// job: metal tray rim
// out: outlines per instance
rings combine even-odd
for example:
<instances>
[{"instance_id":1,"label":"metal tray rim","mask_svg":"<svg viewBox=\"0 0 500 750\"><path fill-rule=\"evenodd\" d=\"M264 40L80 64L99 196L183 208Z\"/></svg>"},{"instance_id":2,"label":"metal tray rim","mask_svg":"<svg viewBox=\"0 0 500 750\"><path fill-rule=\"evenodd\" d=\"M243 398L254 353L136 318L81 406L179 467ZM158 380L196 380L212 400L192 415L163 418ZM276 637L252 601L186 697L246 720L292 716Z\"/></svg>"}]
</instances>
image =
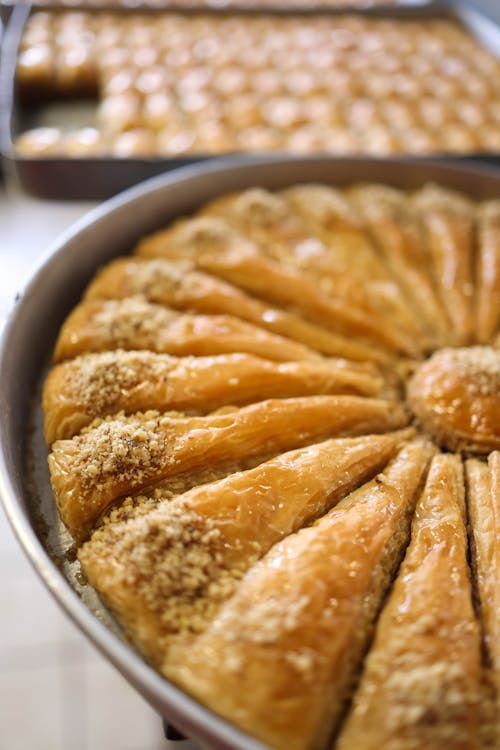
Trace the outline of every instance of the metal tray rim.
<instances>
[{"instance_id":1,"label":"metal tray rim","mask_svg":"<svg viewBox=\"0 0 500 750\"><path fill-rule=\"evenodd\" d=\"M196 0L191 0L184 5L174 0L165 0L163 5L157 5L151 4L146 0L143 4L138 0L137 4L123 5L122 6L107 2L100 4L93 4L91 0L74 5L57 3L57 0L44 0L40 2L32 2L28 0L21 0L21 2L0 0L0 6L11 9L17 5L23 5L37 11L69 12L74 11L130 14L130 13L153 14L161 12L184 13L207 13L211 14L238 13L246 14L267 13L280 15L284 13L295 13L304 14L317 13L334 14L350 12L375 13L391 10L419 8L431 5L442 0L394 0L379 4L374 4L373 0L358 0L359 5L355 6L351 5L348 0L344 0L337 5L323 5L313 6L301 5L284 7L276 6L256 6L252 4L252 0L241 0L241 5L231 5L231 0L225 5L204 5Z\"/></svg>"}]
</instances>

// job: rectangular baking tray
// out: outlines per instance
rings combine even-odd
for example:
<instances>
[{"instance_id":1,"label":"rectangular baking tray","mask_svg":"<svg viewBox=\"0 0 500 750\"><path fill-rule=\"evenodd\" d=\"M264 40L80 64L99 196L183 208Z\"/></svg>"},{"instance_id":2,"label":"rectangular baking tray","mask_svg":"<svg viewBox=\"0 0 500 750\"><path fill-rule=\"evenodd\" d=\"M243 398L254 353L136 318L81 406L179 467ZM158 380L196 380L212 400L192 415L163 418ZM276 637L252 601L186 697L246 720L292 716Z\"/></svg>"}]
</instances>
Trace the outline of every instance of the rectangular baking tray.
<instances>
[{"instance_id":1,"label":"rectangular baking tray","mask_svg":"<svg viewBox=\"0 0 500 750\"><path fill-rule=\"evenodd\" d=\"M0 139L5 174L15 179L24 191L34 196L47 199L96 200L104 199L144 179L178 167L217 156L200 154L178 157L124 158L109 156L94 158L52 157L32 158L17 154L13 142L23 123L27 124L27 111L20 106L16 92L15 75L18 49L24 26L32 8L27 2L13 7L3 45L0 85ZM466 4L458 4L444 0L435 0L421 6L374 7L362 10L350 10L351 14L370 17L397 19L426 19L443 18L457 21L487 49L500 58L500 8L497 8L497 24L492 17ZM430 154L431 158L468 159L500 165L500 153L466 152L462 154ZM342 15L346 10L338 8L325 11L328 16ZM74 117L76 110L67 107L65 116ZM301 13L293 9L293 16ZM304 15L305 19L311 14L307 11Z\"/></svg>"}]
</instances>

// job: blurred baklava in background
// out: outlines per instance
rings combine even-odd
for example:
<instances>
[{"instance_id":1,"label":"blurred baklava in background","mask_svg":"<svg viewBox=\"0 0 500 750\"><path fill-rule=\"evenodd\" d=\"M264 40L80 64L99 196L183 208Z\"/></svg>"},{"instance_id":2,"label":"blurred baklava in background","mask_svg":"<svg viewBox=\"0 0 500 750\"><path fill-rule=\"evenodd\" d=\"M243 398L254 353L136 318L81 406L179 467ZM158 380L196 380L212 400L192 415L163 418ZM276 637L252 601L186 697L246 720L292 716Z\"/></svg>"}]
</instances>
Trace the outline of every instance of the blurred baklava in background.
<instances>
[{"instance_id":1,"label":"blurred baklava in background","mask_svg":"<svg viewBox=\"0 0 500 750\"><path fill-rule=\"evenodd\" d=\"M500 61L455 18L436 15L421 17L380 16L367 13L242 13L235 10L220 12L112 12L97 9L93 11L36 11L29 16L21 41L17 65L17 79L20 96L25 101L64 102L66 110L84 97L89 105L80 120L73 113L70 124L41 119L18 134L14 145L19 154L32 156L65 155L85 157L99 155L155 157L274 151L343 154L489 154L500 151Z\"/></svg>"}]
</instances>

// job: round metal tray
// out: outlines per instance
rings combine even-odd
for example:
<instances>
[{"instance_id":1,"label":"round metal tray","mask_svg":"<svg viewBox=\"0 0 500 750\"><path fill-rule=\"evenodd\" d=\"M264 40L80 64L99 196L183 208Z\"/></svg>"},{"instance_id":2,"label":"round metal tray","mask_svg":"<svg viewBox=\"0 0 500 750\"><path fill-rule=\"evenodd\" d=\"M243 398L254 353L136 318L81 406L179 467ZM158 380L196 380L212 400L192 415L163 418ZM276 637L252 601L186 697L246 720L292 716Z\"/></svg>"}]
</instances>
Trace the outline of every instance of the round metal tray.
<instances>
[{"instance_id":1,"label":"round metal tray","mask_svg":"<svg viewBox=\"0 0 500 750\"><path fill-rule=\"evenodd\" d=\"M397 160L313 158L273 158L230 158L193 165L147 181L106 202L78 222L50 248L26 287L20 294L5 326L0 354L0 493L6 512L21 545L47 587L69 616L156 710L203 747L213 750L263 750L263 745L207 710L156 673L124 639L118 626L92 590L81 581L71 554L71 540L60 523L52 499L46 463L47 451L43 441L39 391L59 327L97 268L115 256L129 252L140 237L168 223L172 218L188 213L216 195L253 186L280 188L299 182L321 182L338 185L361 181L377 181L403 188L416 188L429 181L463 191L477 198L500 198L500 171L479 166L414 160Z\"/></svg>"}]
</instances>

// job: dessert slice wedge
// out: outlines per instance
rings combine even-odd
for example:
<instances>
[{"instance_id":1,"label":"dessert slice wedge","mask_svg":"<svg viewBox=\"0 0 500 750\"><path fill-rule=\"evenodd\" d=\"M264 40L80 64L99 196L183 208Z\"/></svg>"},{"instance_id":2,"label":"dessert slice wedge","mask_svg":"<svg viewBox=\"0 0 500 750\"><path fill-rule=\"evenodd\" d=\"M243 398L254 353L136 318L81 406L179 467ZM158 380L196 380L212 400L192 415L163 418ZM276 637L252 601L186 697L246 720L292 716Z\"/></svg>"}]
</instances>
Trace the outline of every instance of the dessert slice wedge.
<instances>
[{"instance_id":1,"label":"dessert slice wedge","mask_svg":"<svg viewBox=\"0 0 500 750\"><path fill-rule=\"evenodd\" d=\"M257 245L265 255L281 260L290 260L294 257L296 248L310 237L305 231L298 218L281 195L259 187L254 187L240 192L230 193L211 201L203 207L199 215L206 216L214 216L226 221L228 225Z\"/></svg>"},{"instance_id":2,"label":"dessert slice wedge","mask_svg":"<svg viewBox=\"0 0 500 750\"><path fill-rule=\"evenodd\" d=\"M219 216L257 246L261 254L280 263L283 268L299 272L320 288L323 293L336 300L343 299L350 305L372 316L386 329L394 328L398 335L402 335L401 327L393 324L399 320L383 313L367 292L367 278L371 281L371 265L365 269L366 252L359 258L357 254L360 243L347 244L348 237L338 237L338 243L343 245L344 255L350 252L349 264L340 266L332 250L324 243L322 238L307 228L295 209L282 195L259 188L253 188L243 192L218 198L203 209L204 214ZM364 276L357 284L351 269L355 267L364 270ZM352 280L346 289L346 277ZM409 340L407 346L411 351L413 344Z\"/></svg>"},{"instance_id":3,"label":"dessert slice wedge","mask_svg":"<svg viewBox=\"0 0 500 750\"><path fill-rule=\"evenodd\" d=\"M407 354L414 356L418 355L418 347L408 342L402 334L381 320L373 320L373 316L340 298L335 298L325 295L319 286L295 269L284 267L275 261L254 253L228 253L216 255L200 255L196 265L208 272L221 277L252 294L263 299L297 312L312 321L344 336L351 336L363 343L380 347L386 352Z\"/></svg>"},{"instance_id":4,"label":"dessert slice wedge","mask_svg":"<svg viewBox=\"0 0 500 750\"><path fill-rule=\"evenodd\" d=\"M359 665L377 612L408 541L411 515L432 449L428 442L417 440L403 447L383 473L354 492L314 525L288 537L273 548L241 581L234 595L201 635L174 646L162 665L162 671L170 679L211 709L276 750L319 750L326 747L348 697L353 677Z\"/></svg>"},{"instance_id":5,"label":"dessert slice wedge","mask_svg":"<svg viewBox=\"0 0 500 750\"><path fill-rule=\"evenodd\" d=\"M406 424L407 418L402 409L394 403L349 396L312 396L301 398L268 400L225 413L199 417L187 417L149 412L131 417L118 417L108 420L72 439L55 441L48 459L52 486L61 518L73 535L80 538L87 533L100 515L117 499L139 491L150 485L208 465L232 464L250 456L275 454L335 435L359 434L399 427Z\"/></svg>"},{"instance_id":6,"label":"dessert slice wedge","mask_svg":"<svg viewBox=\"0 0 500 750\"><path fill-rule=\"evenodd\" d=\"M360 216L353 206L340 191L329 186L316 184L305 184L286 189L281 194L295 210L309 232L321 239L328 251L328 264L337 271L332 281L334 288L343 290L343 296L354 300L360 285L364 290L371 304L383 314L396 321L401 328L411 333L421 341L423 349L429 345L428 337L423 334L424 329L419 318L408 304L403 292L388 269L371 240Z\"/></svg>"},{"instance_id":7,"label":"dessert slice wedge","mask_svg":"<svg viewBox=\"0 0 500 750\"><path fill-rule=\"evenodd\" d=\"M491 730L494 738L491 745L495 748L500 747L500 451L490 453L487 463L474 459L466 460L467 499L470 527L472 564L481 614L487 663L487 671L491 684L493 696L492 716L493 720Z\"/></svg>"},{"instance_id":8,"label":"dessert slice wedge","mask_svg":"<svg viewBox=\"0 0 500 750\"><path fill-rule=\"evenodd\" d=\"M106 522L79 551L79 558L86 576L121 622L130 638L156 666L162 665L173 643L191 641L195 633L202 631L225 599L229 597L245 571L275 543L320 516L356 487L372 477L385 466L401 445L412 435L411 430L349 439L334 439L283 454L251 470L233 474L215 483L202 485L170 500L157 493L158 505L151 510L146 499L133 510L126 505L111 513Z\"/></svg>"},{"instance_id":9,"label":"dessert slice wedge","mask_svg":"<svg viewBox=\"0 0 500 750\"><path fill-rule=\"evenodd\" d=\"M428 334L435 337L436 344L444 344L450 341L450 324L429 270L431 260L418 219L411 207L408 196L401 191L382 185L361 184L349 189L346 194L360 212L367 225L376 244L390 269L417 313L425 323Z\"/></svg>"},{"instance_id":10,"label":"dessert slice wedge","mask_svg":"<svg viewBox=\"0 0 500 750\"><path fill-rule=\"evenodd\" d=\"M152 259L137 257L116 259L103 268L86 290L85 299L114 299L142 295L150 302L206 314L228 314L250 322L261 328L299 342L325 355L338 356L359 360L384 361L384 356L376 350L335 334L326 328L307 321L298 315L270 305L247 294L237 287L209 274L190 269L183 260Z\"/></svg>"},{"instance_id":11,"label":"dessert slice wedge","mask_svg":"<svg viewBox=\"0 0 500 750\"><path fill-rule=\"evenodd\" d=\"M276 260L259 251L259 247L218 217L202 217L184 220L138 244L135 251L141 257L191 260L198 269L219 277L259 298L298 312L305 317L340 334L360 338L362 342L378 345L392 352L402 352L415 354L416 347L389 323L383 320L374 321L371 315L340 298L328 297L315 282L293 267L284 267ZM213 222L222 236L219 245L216 239L211 239L207 242L197 239L204 222ZM176 242L180 234L182 239L181 246L185 252L183 257ZM228 231L222 232L225 224Z\"/></svg>"},{"instance_id":12,"label":"dessert slice wedge","mask_svg":"<svg viewBox=\"0 0 500 750\"><path fill-rule=\"evenodd\" d=\"M326 394L341 394L381 396L385 390L383 379L372 366L348 363L344 360L324 360L316 362L295 362L279 363L240 353L207 357L192 357L178 358L146 351L116 351L83 355L55 366L49 373L44 385L42 401L46 441L49 446L57 439L71 438L94 419L121 412L126 414L153 409L161 411L173 410L206 413L227 405L241 405L267 399Z\"/></svg>"},{"instance_id":13,"label":"dessert slice wedge","mask_svg":"<svg viewBox=\"0 0 500 750\"><path fill-rule=\"evenodd\" d=\"M418 503L413 521L411 543L377 627L374 642L368 654L353 705L336 745L336 750L402 750L441 750L444 746L460 750L479 749L481 664L479 627L474 613L467 560L467 537L465 527L464 485L462 461L457 455L437 455L433 460L425 487Z\"/></svg>"},{"instance_id":14,"label":"dessert slice wedge","mask_svg":"<svg viewBox=\"0 0 500 750\"><path fill-rule=\"evenodd\" d=\"M500 200L485 202L480 205L478 212L478 242L476 262L476 300L475 315L476 335L479 343L488 343L493 339L496 332L500 330Z\"/></svg>"},{"instance_id":15,"label":"dessert slice wedge","mask_svg":"<svg viewBox=\"0 0 500 750\"><path fill-rule=\"evenodd\" d=\"M474 330L474 323L472 303L473 285L473 256L475 237L475 226L473 209L469 201L459 194L434 185L427 185L415 194L412 201L422 224L431 255L433 271L443 305L453 326L455 344L464 345L471 342Z\"/></svg>"},{"instance_id":16,"label":"dessert slice wedge","mask_svg":"<svg viewBox=\"0 0 500 750\"><path fill-rule=\"evenodd\" d=\"M134 253L142 257L151 258L165 257L174 260L195 262L200 255L217 255L223 252L255 252L255 246L243 236L227 224L223 219L207 216L187 217L176 221L165 228L147 236L138 242L134 249Z\"/></svg>"},{"instance_id":17,"label":"dessert slice wedge","mask_svg":"<svg viewBox=\"0 0 500 750\"><path fill-rule=\"evenodd\" d=\"M280 361L295 360L316 360L321 357L318 353L292 340L273 334L230 315L201 315L182 313L149 303L141 297L133 297L120 300L91 300L81 302L68 317L61 329L55 348L54 361L58 362L84 353L119 349L136 350L143 349L180 356L191 355L200 356L233 352L248 352L268 359Z\"/></svg>"}]
</instances>

